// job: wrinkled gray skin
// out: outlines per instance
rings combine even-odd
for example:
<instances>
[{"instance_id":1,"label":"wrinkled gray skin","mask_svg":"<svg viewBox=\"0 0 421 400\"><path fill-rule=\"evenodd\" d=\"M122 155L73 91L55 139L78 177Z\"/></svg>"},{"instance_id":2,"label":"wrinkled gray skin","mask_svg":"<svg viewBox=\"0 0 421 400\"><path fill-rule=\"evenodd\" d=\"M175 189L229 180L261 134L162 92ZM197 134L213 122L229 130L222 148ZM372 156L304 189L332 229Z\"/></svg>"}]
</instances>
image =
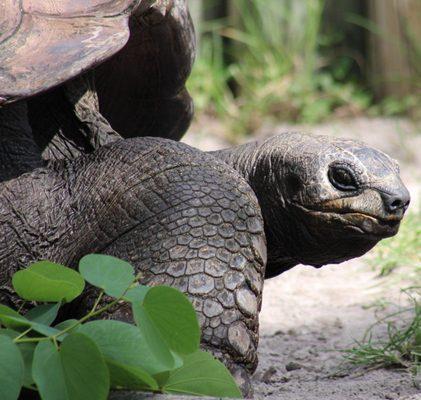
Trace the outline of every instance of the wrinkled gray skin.
<instances>
[{"instance_id":1,"label":"wrinkled gray skin","mask_svg":"<svg viewBox=\"0 0 421 400\"><path fill-rule=\"evenodd\" d=\"M292 133L286 133L267 140L217 152L207 153L168 139L146 137L114 141L88 154L68 160L43 161L37 148L25 133L25 103L17 103L2 110L3 130L19 131L22 143L15 148L21 150L20 163L2 163L3 176L12 176L17 167L26 172L11 179L4 178L0 186L0 234L3 239L0 248L0 302L16 305L11 285L11 274L35 260L48 259L72 266L86 253L105 253L126 259L144 273L144 284L171 284L189 295L198 313L203 332L202 343L229 366L241 384L244 392L249 394L248 377L257 367L258 321L264 278L277 275L299 263L321 266L328 263L337 263L364 254L381 239L395 234L409 202L409 194L399 177L398 165L385 154L355 141ZM93 293L88 292L83 301L72 308L68 316L84 311L92 303ZM349 171L354 188L338 189L344 178L337 174L338 169ZM128 309L120 308L110 317L127 320L131 318Z\"/></svg>"}]
</instances>

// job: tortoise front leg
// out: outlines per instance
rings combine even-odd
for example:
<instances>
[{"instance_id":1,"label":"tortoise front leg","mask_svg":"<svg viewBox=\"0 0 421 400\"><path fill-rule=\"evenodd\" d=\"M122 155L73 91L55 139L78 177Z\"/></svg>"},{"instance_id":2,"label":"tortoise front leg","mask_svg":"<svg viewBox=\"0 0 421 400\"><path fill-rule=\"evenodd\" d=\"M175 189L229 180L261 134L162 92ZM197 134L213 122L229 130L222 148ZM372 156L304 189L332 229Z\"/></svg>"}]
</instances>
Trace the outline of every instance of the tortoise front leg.
<instances>
[{"instance_id":1,"label":"tortoise front leg","mask_svg":"<svg viewBox=\"0 0 421 400\"><path fill-rule=\"evenodd\" d=\"M150 285L167 285L175 287L188 294L197 312L202 330L202 346L224 362L233 373L244 394L251 395L250 376L257 367L258 319L261 303L265 261L265 242L260 211L248 186L230 173L216 172L206 167L184 168L167 172L143 187L144 192L168 207L118 238L105 249L106 253L129 260L144 273L143 283ZM124 319L128 317L123 313L112 317Z\"/></svg>"},{"instance_id":2,"label":"tortoise front leg","mask_svg":"<svg viewBox=\"0 0 421 400\"><path fill-rule=\"evenodd\" d=\"M246 394L250 393L249 376L257 367L258 322L266 257L266 250L263 221L255 195L244 179L235 171L212 156L177 142L162 139L144 138L121 141L103 148L71 168L79 174L72 187L89 188L83 191L71 190L76 198L71 202L78 205L79 216L73 215L73 220L82 219L86 224L73 225L74 239L70 240L71 246L78 245L72 257L75 261L88 252L101 252L127 260L144 274L143 283L153 285L163 284L177 287L189 296L197 312L202 329L202 345L222 360L234 373ZM91 306L96 296L92 293L73 311L82 313ZM123 306L110 317L131 321L130 310ZM57 248L51 258L62 260L69 256Z\"/></svg>"},{"instance_id":3,"label":"tortoise front leg","mask_svg":"<svg viewBox=\"0 0 421 400\"><path fill-rule=\"evenodd\" d=\"M89 253L107 253L127 260L144 273L144 284L166 284L176 287L189 295L197 311L203 331L202 340L203 346L222 359L241 381L245 393L249 393L248 378L257 365L258 322L266 257L263 221L255 195L247 183L237 172L212 156L177 142L154 138L139 138L119 141L102 147L91 154L66 162L56 162L3 184L0 191L0 208L2 219L11 223L0 224L0 230L7 243L23 245L3 249L4 257L0 257L1 284L10 287L11 274L34 259L48 259L74 267L82 256ZM84 314L93 299L88 291L82 302L74 307ZM132 316L120 308L111 317L129 321ZM14 192L13 202L7 195ZM28 199L28 193L38 193Z\"/></svg>"}]
</instances>

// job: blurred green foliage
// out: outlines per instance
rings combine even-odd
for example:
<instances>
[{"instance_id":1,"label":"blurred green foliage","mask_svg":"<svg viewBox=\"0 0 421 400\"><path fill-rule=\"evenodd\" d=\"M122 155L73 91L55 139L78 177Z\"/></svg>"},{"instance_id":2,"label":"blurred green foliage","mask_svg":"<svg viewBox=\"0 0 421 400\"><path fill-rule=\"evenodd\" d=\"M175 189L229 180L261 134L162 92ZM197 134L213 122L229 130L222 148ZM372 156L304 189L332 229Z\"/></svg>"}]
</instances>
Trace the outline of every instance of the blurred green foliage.
<instances>
[{"instance_id":1,"label":"blurred green foliage","mask_svg":"<svg viewBox=\"0 0 421 400\"><path fill-rule=\"evenodd\" d=\"M325 26L324 15L326 0L303 0L299 2L288 0L237 0L232 2L233 9L228 17L201 22L200 48L196 63L187 85L194 98L198 115L205 114L215 116L226 124L229 131L235 134L252 132L262 124L263 120L271 119L315 123L335 114L339 116L361 114L369 109L371 114L381 114L394 115L404 113L419 101L414 97L403 100L390 99L373 107L373 96L365 84L361 72L354 73L358 69L358 55L338 47L344 39L345 31L339 32L337 26L329 30ZM354 24L344 19L343 24Z\"/></svg>"},{"instance_id":2,"label":"blurred green foliage","mask_svg":"<svg viewBox=\"0 0 421 400\"><path fill-rule=\"evenodd\" d=\"M402 271L403 278L411 283L411 285L421 286L421 209L410 212L404 219L398 235L392 238L387 239L380 242L373 252L373 256L368 259L369 264L378 271L381 276L385 276L391 274L393 270L398 274Z\"/></svg>"}]
</instances>

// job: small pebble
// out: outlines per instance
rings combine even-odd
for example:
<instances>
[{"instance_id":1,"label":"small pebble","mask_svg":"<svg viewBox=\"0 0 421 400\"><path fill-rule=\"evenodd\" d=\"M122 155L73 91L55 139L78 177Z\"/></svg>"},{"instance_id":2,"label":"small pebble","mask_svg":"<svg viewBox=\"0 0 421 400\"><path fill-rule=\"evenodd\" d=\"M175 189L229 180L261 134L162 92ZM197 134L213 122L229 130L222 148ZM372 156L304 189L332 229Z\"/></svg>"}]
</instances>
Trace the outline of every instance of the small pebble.
<instances>
[{"instance_id":1,"label":"small pebble","mask_svg":"<svg viewBox=\"0 0 421 400\"><path fill-rule=\"evenodd\" d=\"M262 380L263 382L268 384L272 382L272 379L274 375L275 375L277 371L275 367L271 366L263 373Z\"/></svg>"},{"instance_id":2,"label":"small pebble","mask_svg":"<svg viewBox=\"0 0 421 400\"><path fill-rule=\"evenodd\" d=\"M292 362L288 362L285 366L285 369L288 371L292 371L297 370L302 368L302 365L293 361Z\"/></svg>"}]
</instances>

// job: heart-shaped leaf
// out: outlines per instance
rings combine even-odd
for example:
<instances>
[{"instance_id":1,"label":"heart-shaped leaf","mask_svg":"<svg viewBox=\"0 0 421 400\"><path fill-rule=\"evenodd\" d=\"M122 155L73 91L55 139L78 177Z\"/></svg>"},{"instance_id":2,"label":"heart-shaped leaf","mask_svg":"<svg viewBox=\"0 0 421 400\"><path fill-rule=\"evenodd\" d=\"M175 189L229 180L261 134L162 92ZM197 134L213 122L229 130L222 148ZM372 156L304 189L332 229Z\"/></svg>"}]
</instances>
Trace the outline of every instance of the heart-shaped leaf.
<instances>
[{"instance_id":1,"label":"heart-shaped leaf","mask_svg":"<svg viewBox=\"0 0 421 400\"><path fill-rule=\"evenodd\" d=\"M158 390L159 388L157 383L153 377L147 372L143 368L120 364L114 361L107 360L107 364L110 372L111 382L111 387L117 389L144 390Z\"/></svg>"},{"instance_id":2,"label":"heart-shaped leaf","mask_svg":"<svg viewBox=\"0 0 421 400\"><path fill-rule=\"evenodd\" d=\"M134 318L138 326L138 329L147 346L157 359L160 360L160 363L167 366L164 371L167 371L176 368L175 360L169 347L157 328L150 319L149 316L140 304L133 304L133 308ZM157 372L162 372L162 370Z\"/></svg>"},{"instance_id":3,"label":"heart-shaped leaf","mask_svg":"<svg viewBox=\"0 0 421 400\"><path fill-rule=\"evenodd\" d=\"M217 397L242 398L242 395L230 373L224 365L210 354L200 350L196 351L198 352L184 356L184 365L180 368L171 372L168 379L163 388L165 392L180 393L186 393L194 395L201 395Z\"/></svg>"},{"instance_id":4,"label":"heart-shaped leaf","mask_svg":"<svg viewBox=\"0 0 421 400\"><path fill-rule=\"evenodd\" d=\"M104 290L105 293L113 297L120 298L135 279L133 267L127 262L111 256L95 254L91 254L83 257L79 263L79 271L86 281L95 286Z\"/></svg>"},{"instance_id":5,"label":"heart-shaped leaf","mask_svg":"<svg viewBox=\"0 0 421 400\"><path fill-rule=\"evenodd\" d=\"M78 332L87 336L94 341L108 362L110 360L116 363L140 368L152 375L167 370L174 369L174 359L164 343L161 343L163 347L158 353L153 352L153 348L149 347L147 342L138 328L132 325L123 322L112 320L100 320L86 323L79 328Z\"/></svg>"},{"instance_id":6,"label":"heart-shaped leaf","mask_svg":"<svg viewBox=\"0 0 421 400\"><path fill-rule=\"evenodd\" d=\"M0 335L0 399L5 400L16 400L18 397L23 383L24 373L24 365L22 356L17 346L10 337L4 335Z\"/></svg>"},{"instance_id":7,"label":"heart-shaped leaf","mask_svg":"<svg viewBox=\"0 0 421 400\"><path fill-rule=\"evenodd\" d=\"M60 303L56 303L54 304L43 304L35 307L28 311L25 315L28 320L46 325L50 325L54 321L57 316L58 311L60 307Z\"/></svg>"},{"instance_id":8,"label":"heart-shaped leaf","mask_svg":"<svg viewBox=\"0 0 421 400\"><path fill-rule=\"evenodd\" d=\"M18 347L22 355L24 363L24 373L23 386L30 388L34 383L32 376L32 369L33 355L36 347L36 343L26 342L28 343L18 343Z\"/></svg>"},{"instance_id":9,"label":"heart-shaped leaf","mask_svg":"<svg viewBox=\"0 0 421 400\"><path fill-rule=\"evenodd\" d=\"M61 346L60 351L49 341L43 341L38 344L34 352L33 365L33 377L43 400L76 400L85 399L106 400L109 392L109 373L103 357L94 342L89 338L79 333L75 333L66 337Z\"/></svg>"},{"instance_id":10,"label":"heart-shaped leaf","mask_svg":"<svg viewBox=\"0 0 421 400\"><path fill-rule=\"evenodd\" d=\"M13 329L17 329L25 327L28 327L29 321L24 317L14 310L0 303L0 323L7 328Z\"/></svg>"},{"instance_id":11,"label":"heart-shaped leaf","mask_svg":"<svg viewBox=\"0 0 421 400\"><path fill-rule=\"evenodd\" d=\"M62 301L69 302L81 294L84 288L85 282L78 272L61 265L47 261L40 261L32 264L26 269L16 272L13 276L12 281L14 289L21 298L31 301L50 302L58 302Z\"/></svg>"},{"instance_id":12,"label":"heart-shaped leaf","mask_svg":"<svg viewBox=\"0 0 421 400\"><path fill-rule=\"evenodd\" d=\"M200 338L200 329L196 314L192 305L185 295L178 290L174 288L163 286L151 287L146 294L142 303L136 302L132 305L134 317L137 324L148 339L154 340L157 335L168 345L171 350L181 354L188 354L194 352L199 348Z\"/></svg>"},{"instance_id":13,"label":"heart-shaped leaf","mask_svg":"<svg viewBox=\"0 0 421 400\"><path fill-rule=\"evenodd\" d=\"M20 332L12 330L13 329L0 329L0 335L4 335L10 337L8 338L14 339L21 334L20 333Z\"/></svg>"},{"instance_id":14,"label":"heart-shaped leaf","mask_svg":"<svg viewBox=\"0 0 421 400\"><path fill-rule=\"evenodd\" d=\"M19 330L29 329L27 328L31 327L35 331L45 336L50 336L57 335L60 331L47 325L26 319L26 318L7 306L0 304L0 320L1 324L8 328ZM64 339L65 334L59 337L60 340Z\"/></svg>"},{"instance_id":15,"label":"heart-shaped leaf","mask_svg":"<svg viewBox=\"0 0 421 400\"><path fill-rule=\"evenodd\" d=\"M151 289L150 287L142 285L138 285L128 290L126 294L124 296L124 300L132 302L139 302L139 303L143 302L144 298L149 290Z\"/></svg>"},{"instance_id":16,"label":"heart-shaped leaf","mask_svg":"<svg viewBox=\"0 0 421 400\"><path fill-rule=\"evenodd\" d=\"M61 322L54 326L54 328L60 331L73 327L73 328L68 331L68 333L74 333L79 329L80 325L76 325L76 323L79 321L75 319L70 319Z\"/></svg>"}]
</instances>

